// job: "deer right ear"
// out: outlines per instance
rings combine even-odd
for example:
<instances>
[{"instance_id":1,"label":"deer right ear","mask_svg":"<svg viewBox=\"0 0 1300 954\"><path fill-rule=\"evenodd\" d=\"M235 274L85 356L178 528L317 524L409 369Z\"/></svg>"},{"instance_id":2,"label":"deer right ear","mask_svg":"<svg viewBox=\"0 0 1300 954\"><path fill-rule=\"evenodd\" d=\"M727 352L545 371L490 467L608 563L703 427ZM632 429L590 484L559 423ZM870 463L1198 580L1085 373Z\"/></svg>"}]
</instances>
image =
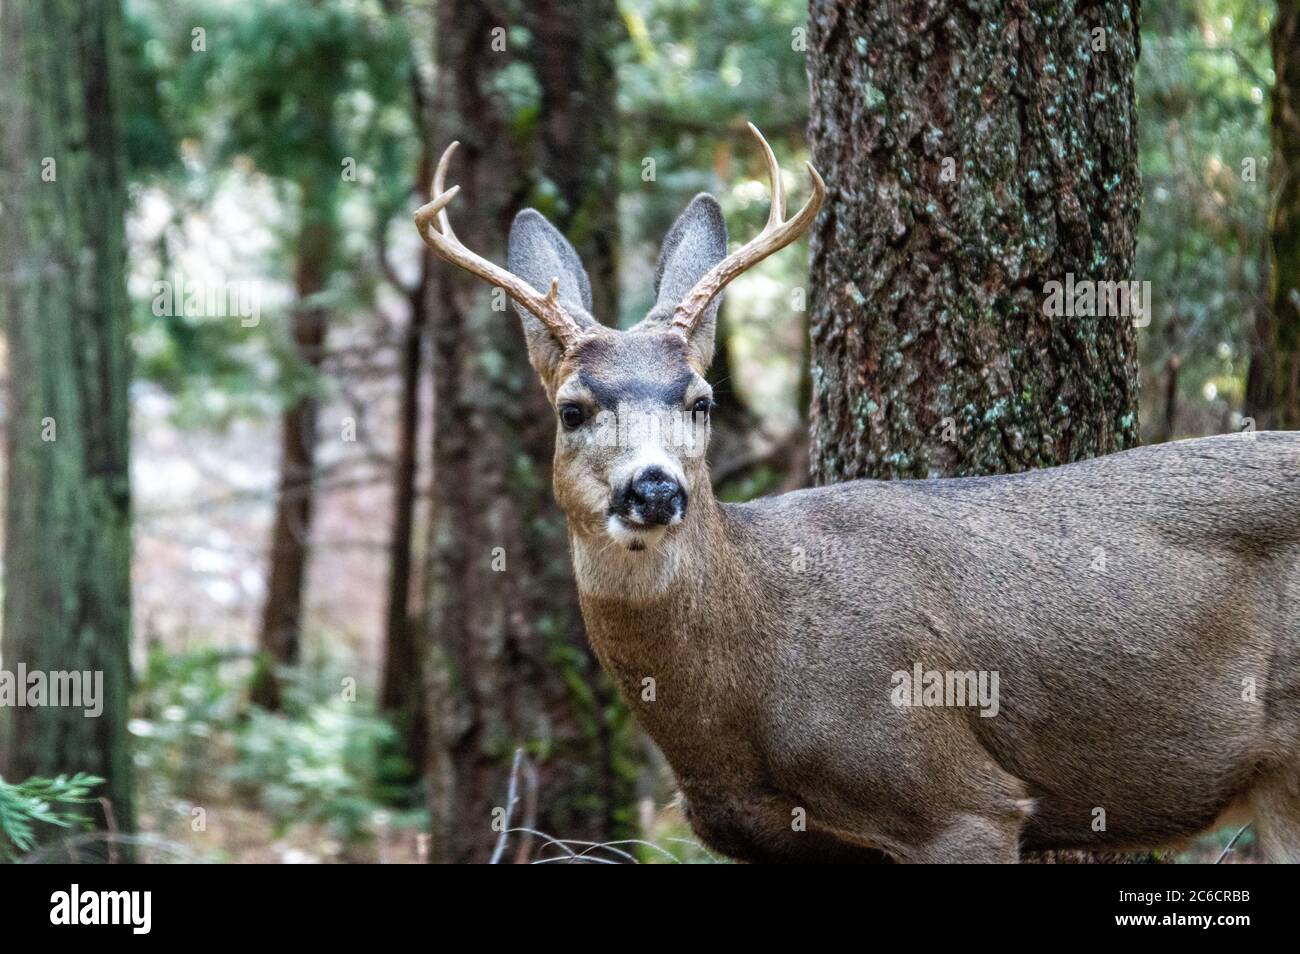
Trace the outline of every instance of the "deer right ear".
<instances>
[{"instance_id":1,"label":"deer right ear","mask_svg":"<svg viewBox=\"0 0 1300 954\"><path fill-rule=\"evenodd\" d=\"M509 271L543 293L550 289L552 280L558 280L558 298L565 311L581 326L596 324L590 315L592 296L590 281L576 251L563 234L534 209L524 209L515 218L508 237L507 267ZM565 349L549 328L516 301L515 308L522 320L530 361L550 393L559 384L554 379Z\"/></svg>"},{"instance_id":2,"label":"deer right ear","mask_svg":"<svg viewBox=\"0 0 1300 954\"><path fill-rule=\"evenodd\" d=\"M694 198L674 224L664 241L657 266L655 283L656 299L655 316L671 321L672 311L711 268L727 256L727 230L720 206L711 195L701 193ZM689 344L701 367L706 368L712 363L716 318L721 300L720 294L709 303L691 335Z\"/></svg>"}]
</instances>

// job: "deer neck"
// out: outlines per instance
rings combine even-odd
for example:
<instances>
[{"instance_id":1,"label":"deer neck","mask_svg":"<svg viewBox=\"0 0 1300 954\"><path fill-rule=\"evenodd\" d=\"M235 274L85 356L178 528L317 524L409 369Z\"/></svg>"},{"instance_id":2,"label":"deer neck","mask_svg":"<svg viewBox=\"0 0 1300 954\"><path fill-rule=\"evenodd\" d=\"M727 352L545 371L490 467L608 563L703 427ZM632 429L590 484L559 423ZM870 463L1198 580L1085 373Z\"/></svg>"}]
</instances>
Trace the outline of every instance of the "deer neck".
<instances>
[{"instance_id":1,"label":"deer neck","mask_svg":"<svg viewBox=\"0 0 1300 954\"><path fill-rule=\"evenodd\" d=\"M692 664L691 660L709 653L707 645L721 638L719 627L727 625L725 609L731 602L734 547L728 546L724 512L711 494L696 494L686 519L654 545L635 552L602 536L571 532L575 574L587 634L598 656L627 695L634 691L642 678Z\"/></svg>"},{"instance_id":2,"label":"deer neck","mask_svg":"<svg viewBox=\"0 0 1300 954\"><path fill-rule=\"evenodd\" d=\"M754 657L763 653L761 593L742 554L750 549L742 533L712 496L701 494L692 499L690 517L655 548L633 553L599 538L572 533L573 556L584 620L595 653L638 718L668 758L681 779L708 779L720 772L740 772L739 761L749 757L748 747L738 744L754 721L754 702L762 690L744 678Z\"/></svg>"},{"instance_id":3,"label":"deer neck","mask_svg":"<svg viewBox=\"0 0 1300 954\"><path fill-rule=\"evenodd\" d=\"M674 614L717 585L719 561L726 546L723 510L709 491L693 497L687 519L663 537L657 544L635 551L613 541L603 534L588 534L571 529L570 535L576 581L585 611L588 605L610 610L637 609L658 614Z\"/></svg>"}]
</instances>

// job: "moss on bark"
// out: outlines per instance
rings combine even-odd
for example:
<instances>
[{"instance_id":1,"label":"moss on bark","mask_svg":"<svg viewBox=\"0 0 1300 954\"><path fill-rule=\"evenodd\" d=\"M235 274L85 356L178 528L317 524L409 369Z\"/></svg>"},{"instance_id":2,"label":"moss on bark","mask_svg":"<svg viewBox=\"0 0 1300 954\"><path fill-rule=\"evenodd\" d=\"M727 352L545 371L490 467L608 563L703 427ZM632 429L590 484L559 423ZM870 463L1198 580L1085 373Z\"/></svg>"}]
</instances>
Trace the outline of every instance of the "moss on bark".
<instances>
[{"instance_id":1,"label":"moss on bark","mask_svg":"<svg viewBox=\"0 0 1300 954\"><path fill-rule=\"evenodd\" d=\"M118 829L133 828L132 772L126 730L130 685L131 525L128 456L129 309L125 284L125 188L118 98L120 10L116 0L51 0L39 3L4 3L0 15L1 116L0 177L0 305L7 333L9 390L4 585L3 661L6 669L103 672L103 714L88 718L78 706L0 708L0 772L12 779L85 771L107 778L105 791Z\"/></svg>"},{"instance_id":2,"label":"moss on bark","mask_svg":"<svg viewBox=\"0 0 1300 954\"><path fill-rule=\"evenodd\" d=\"M1138 35L1136 5L991 1L929 4L915 21L884 3L813 2L810 34L814 159L833 192L812 236L813 452L815 478L821 482L856 477L916 477L997 473L1065 463L1136 444L1137 371L1132 321L1114 317L1055 317L1044 314L1045 283L1067 279L1130 280L1139 204L1134 99Z\"/></svg>"}]
</instances>

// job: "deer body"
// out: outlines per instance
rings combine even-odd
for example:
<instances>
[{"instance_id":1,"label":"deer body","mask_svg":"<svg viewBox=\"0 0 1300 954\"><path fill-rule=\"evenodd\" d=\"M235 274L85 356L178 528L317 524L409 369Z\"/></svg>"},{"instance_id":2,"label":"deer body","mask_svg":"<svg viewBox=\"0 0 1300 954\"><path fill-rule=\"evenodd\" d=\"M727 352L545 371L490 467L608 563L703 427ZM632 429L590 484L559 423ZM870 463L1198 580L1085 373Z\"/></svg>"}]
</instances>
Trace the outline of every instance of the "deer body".
<instances>
[{"instance_id":1,"label":"deer body","mask_svg":"<svg viewBox=\"0 0 1300 954\"><path fill-rule=\"evenodd\" d=\"M1007 477L897 482L858 481L734 506L706 503L696 533L664 542L674 553L599 553L597 541L572 540L584 618L597 653L673 766L700 835L728 854L757 861L852 855L853 847L876 846L903 860L1014 859L1017 847L1110 849L1168 847L1202 831L1260 788L1273 803L1297 782L1300 725L1300 434L1265 434L1204 439L1141 449L1061 468ZM892 704L890 676L919 662L928 670L997 670L1001 693L998 715L986 719L971 707L899 707ZM808 833L791 830L796 808L806 812ZM1254 681L1256 702L1243 701L1244 680ZM645 678L655 679L653 701L645 700Z\"/></svg>"},{"instance_id":2,"label":"deer body","mask_svg":"<svg viewBox=\"0 0 1300 954\"><path fill-rule=\"evenodd\" d=\"M1228 436L1143 448L1063 467L1005 477L893 482L859 481L731 506L714 500L704 457L712 400L708 382L719 293L742 270L794 240L818 212L826 187L809 165L813 197L788 221L774 154L756 130L774 190L769 222L758 237L729 255L721 210L711 196L696 196L665 238L655 278L656 304L640 324L618 332L593 319L589 281L571 245L536 211L520 212L510 232L508 270L476 256L456 239L445 209L457 192L442 185L452 150L445 152L416 226L438 255L509 291L522 320L530 357L557 415L554 494L566 517L584 619L595 652L678 775L691 824L707 845L743 860L877 860L879 849L902 861L1013 861L1026 848L1153 848L1177 844L1230 815L1254 818L1264 849L1275 859L1300 861L1300 435L1276 433Z\"/></svg>"}]
</instances>

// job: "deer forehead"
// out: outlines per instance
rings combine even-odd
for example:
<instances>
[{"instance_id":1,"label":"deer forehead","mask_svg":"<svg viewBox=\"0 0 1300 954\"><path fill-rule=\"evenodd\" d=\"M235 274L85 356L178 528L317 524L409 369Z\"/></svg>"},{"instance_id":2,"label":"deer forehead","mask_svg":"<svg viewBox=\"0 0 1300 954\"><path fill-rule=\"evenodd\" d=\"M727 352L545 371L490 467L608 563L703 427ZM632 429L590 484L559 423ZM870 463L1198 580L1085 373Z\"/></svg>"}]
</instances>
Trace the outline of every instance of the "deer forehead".
<instances>
[{"instance_id":1,"label":"deer forehead","mask_svg":"<svg viewBox=\"0 0 1300 954\"><path fill-rule=\"evenodd\" d=\"M613 410L621 406L650 403L680 408L687 400L709 391L702 375L689 361L687 344L680 335L668 331L649 330L606 334L589 339L575 348L567 363L569 375L560 393L581 389L600 407Z\"/></svg>"}]
</instances>

